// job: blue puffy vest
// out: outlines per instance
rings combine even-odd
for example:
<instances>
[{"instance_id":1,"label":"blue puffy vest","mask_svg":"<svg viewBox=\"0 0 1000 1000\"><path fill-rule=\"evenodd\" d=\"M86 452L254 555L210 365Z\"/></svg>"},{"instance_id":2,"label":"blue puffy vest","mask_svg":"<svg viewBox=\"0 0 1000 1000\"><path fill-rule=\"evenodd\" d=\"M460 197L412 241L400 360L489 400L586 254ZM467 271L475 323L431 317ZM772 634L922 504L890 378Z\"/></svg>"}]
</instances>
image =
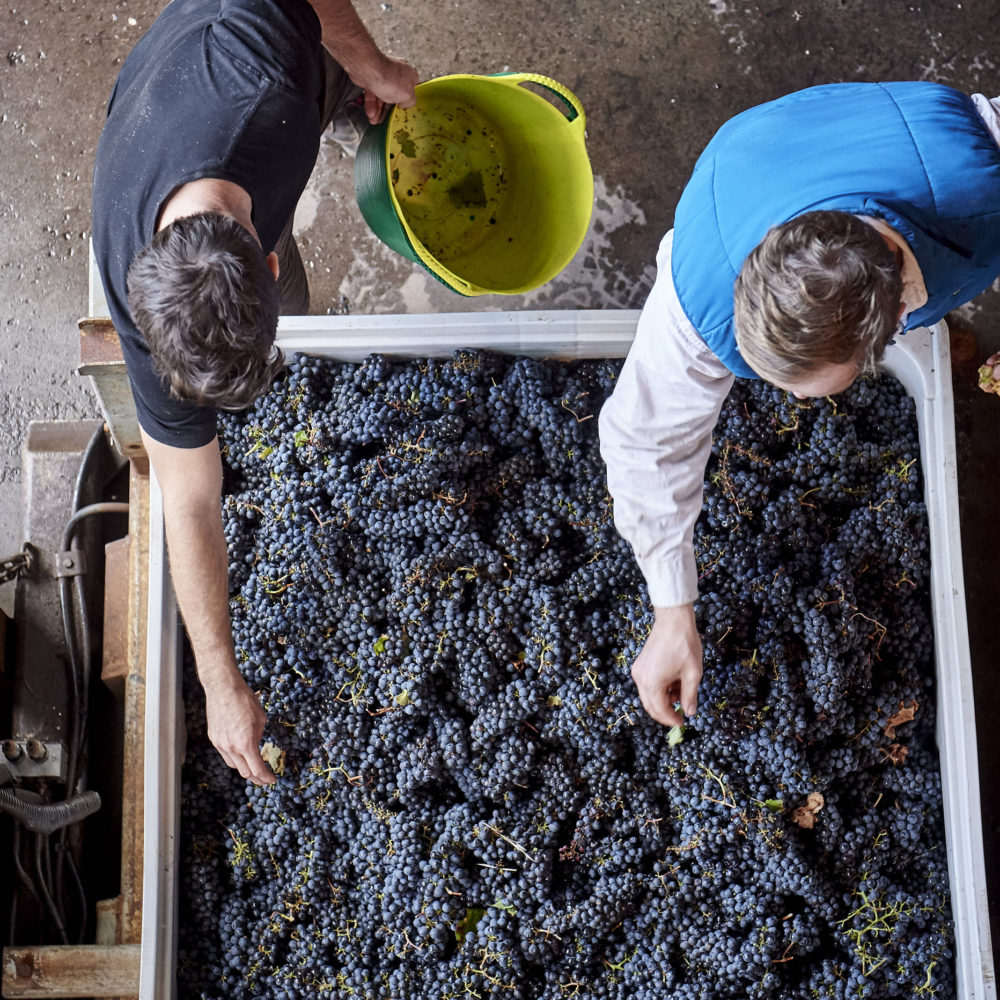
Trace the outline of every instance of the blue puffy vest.
<instances>
[{"instance_id":1,"label":"blue puffy vest","mask_svg":"<svg viewBox=\"0 0 1000 1000\"><path fill-rule=\"evenodd\" d=\"M906 239L919 264L929 295L927 304L907 318L907 328L932 324L988 287L1000 272L1000 152L968 96L932 82L820 85L745 111L722 127L699 158L676 210L672 258L673 281L685 314L711 349L736 376L757 377L738 353L733 324L733 285L744 260L770 228L811 210L830 209L882 218Z\"/></svg>"}]
</instances>

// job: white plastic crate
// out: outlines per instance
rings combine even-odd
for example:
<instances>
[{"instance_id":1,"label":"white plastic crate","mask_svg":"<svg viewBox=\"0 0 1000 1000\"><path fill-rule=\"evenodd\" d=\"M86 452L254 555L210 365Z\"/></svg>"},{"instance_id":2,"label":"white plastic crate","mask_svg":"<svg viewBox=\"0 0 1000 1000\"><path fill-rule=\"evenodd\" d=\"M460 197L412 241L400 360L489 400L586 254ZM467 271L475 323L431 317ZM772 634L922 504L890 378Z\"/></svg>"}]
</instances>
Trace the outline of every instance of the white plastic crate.
<instances>
[{"instance_id":1,"label":"white plastic crate","mask_svg":"<svg viewBox=\"0 0 1000 1000\"><path fill-rule=\"evenodd\" d=\"M937 680L937 726L956 948L957 996L963 1000L997 1000L987 903L973 697L959 526L953 403L947 326L941 322L933 328L911 331L888 348L883 369L898 378L916 403L931 541L931 582ZM277 343L288 355L299 352L355 363L376 352L397 358L449 357L456 348L480 348L539 357L579 358L623 357L632 341L639 313L631 310L558 311L281 318ZM140 1000L172 1000L177 995L174 980L177 909L177 855L181 757L177 619L167 573L159 494L154 480L151 504L149 659L147 666L145 874Z\"/></svg>"}]
</instances>

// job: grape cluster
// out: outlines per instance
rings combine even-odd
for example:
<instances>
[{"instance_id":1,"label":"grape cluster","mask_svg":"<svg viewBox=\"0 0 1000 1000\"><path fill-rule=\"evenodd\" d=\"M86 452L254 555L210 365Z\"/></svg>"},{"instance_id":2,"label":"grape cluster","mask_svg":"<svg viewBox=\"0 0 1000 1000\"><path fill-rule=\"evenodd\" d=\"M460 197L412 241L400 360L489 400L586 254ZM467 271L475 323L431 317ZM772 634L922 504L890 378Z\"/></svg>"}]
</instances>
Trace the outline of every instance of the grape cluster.
<instances>
[{"instance_id":1,"label":"grape cluster","mask_svg":"<svg viewBox=\"0 0 1000 1000\"><path fill-rule=\"evenodd\" d=\"M342 365L296 356L283 379L246 413L222 417L232 617L240 668L269 711L266 739L282 751L283 774L267 789L246 784L211 750L188 662L189 751L184 769L180 981L183 996L447 1000L451 998L688 1000L956 996L935 721L927 541L913 404L891 379L863 379L837 400L798 401L763 383L738 381L720 416L695 541L702 586L696 609L706 648L698 716L671 731L644 715L628 671L652 624L645 588L627 545L616 534L597 441L596 413L615 384L619 362L554 363L461 351L451 359Z\"/></svg>"}]
</instances>

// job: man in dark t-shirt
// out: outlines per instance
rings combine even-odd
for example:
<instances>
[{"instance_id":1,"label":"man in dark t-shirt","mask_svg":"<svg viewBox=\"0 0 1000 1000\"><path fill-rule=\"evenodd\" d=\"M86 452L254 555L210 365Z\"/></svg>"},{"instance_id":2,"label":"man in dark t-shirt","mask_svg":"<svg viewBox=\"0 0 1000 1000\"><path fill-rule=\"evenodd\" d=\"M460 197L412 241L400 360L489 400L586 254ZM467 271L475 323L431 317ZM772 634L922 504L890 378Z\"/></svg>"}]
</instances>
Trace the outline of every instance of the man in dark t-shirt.
<instances>
[{"instance_id":1,"label":"man in dark t-shirt","mask_svg":"<svg viewBox=\"0 0 1000 1000\"><path fill-rule=\"evenodd\" d=\"M243 407L264 390L282 364L274 343L278 312L307 312L309 292L292 235L293 212L316 161L322 129L357 99L372 123L382 117L384 102L412 106L417 72L379 51L348 0L172 0L126 59L114 88L96 157L93 186L93 240L95 256L130 378L143 440L162 490L173 581L206 693L209 736L228 764L258 784L274 780L257 750L266 717L236 668L228 610L227 563L220 508L221 463L216 435L216 406Z\"/></svg>"}]
</instances>

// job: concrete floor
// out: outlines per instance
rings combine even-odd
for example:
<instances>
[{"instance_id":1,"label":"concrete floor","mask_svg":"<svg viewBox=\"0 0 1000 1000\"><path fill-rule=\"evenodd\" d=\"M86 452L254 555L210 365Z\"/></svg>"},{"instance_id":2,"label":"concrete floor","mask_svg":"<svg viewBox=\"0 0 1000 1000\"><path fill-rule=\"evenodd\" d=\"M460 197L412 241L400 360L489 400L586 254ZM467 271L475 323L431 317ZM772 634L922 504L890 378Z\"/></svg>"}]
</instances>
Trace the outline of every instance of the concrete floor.
<instances>
[{"instance_id":1,"label":"concrete floor","mask_svg":"<svg viewBox=\"0 0 1000 1000\"><path fill-rule=\"evenodd\" d=\"M824 0L754 3L731 0L505 0L356 0L356 6L384 50L415 63L424 79L452 72L532 71L552 76L576 92L588 113L588 143L598 194L591 233L574 262L558 279L527 297L460 299L381 245L364 225L354 203L350 163L333 143L326 142L297 218L300 246L310 272L314 312L388 313L527 308L639 307L649 287L656 245L670 225L678 196L700 149L724 120L746 107L812 84L844 80L929 79L993 96L1000 92L999 8L994 0L925 0L921 3ZM90 227L90 176L105 103L122 59L164 5L144 0L5 0L0 18L0 372L0 556L19 549L18 508L21 444L29 420L89 417L97 413L89 386L74 373L78 353L76 320L87 311L87 239ZM995 940L1000 939L1000 859L1000 738L1000 688L992 675L994 634L991 618L1000 596L992 543L994 435L1000 426L1000 399L974 392L971 366L956 385L965 569L977 703L985 832ZM977 335L979 358L1000 348L1000 284L960 315Z\"/></svg>"}]
</instances>

